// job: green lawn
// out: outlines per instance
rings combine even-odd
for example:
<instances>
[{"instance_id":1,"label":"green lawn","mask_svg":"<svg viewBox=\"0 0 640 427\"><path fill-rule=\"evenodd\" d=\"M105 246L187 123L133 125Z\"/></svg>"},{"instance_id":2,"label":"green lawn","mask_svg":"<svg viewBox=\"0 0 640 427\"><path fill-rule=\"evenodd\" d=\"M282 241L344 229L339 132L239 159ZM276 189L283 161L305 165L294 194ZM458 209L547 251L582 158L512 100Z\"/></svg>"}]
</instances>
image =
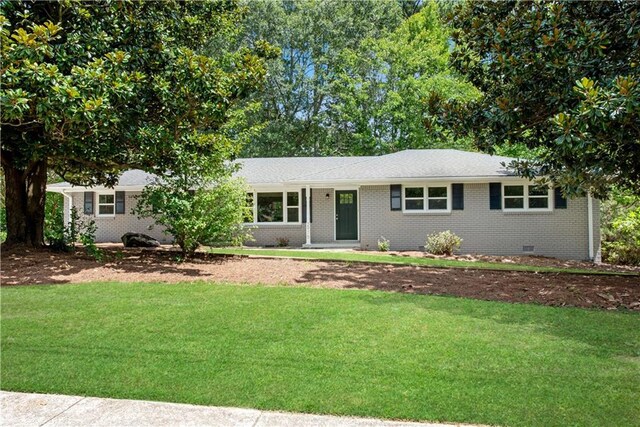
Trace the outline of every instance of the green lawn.
<instances>
[{"instance_id":1,"label":"green lawn","mask_svg":"<svg viewBox=\"0 0 640 427\"><path fill-rule=\"evenodd\" d=\"M511 425L637 425L640 418L640 315L635 314L368 291L208 284L204 283L174 284L94 283L90 284L13 287L1 288L1 349L2 389L8 390L101 396L388 418Z\"/></svg>"},{"instance_id":2,"label":"green lawn","mask_svg":"<svg viewBox=\"0 0 640 427\"><path fill-rule=\"evenodd\" d=\"M634 273L623 273L589 269L567 268L548 267L505 263L485 262L439 259L420 257L401 256L383 253L377 254L349 252L301 250L277 249L213 248L208 250L215 254L238 255L254 255L274 257L282 257L308 259L364 262L402 264L444 268L466 268L511 271L524 271L558 273L625 275Z\"/></svg>"}]
</instances>

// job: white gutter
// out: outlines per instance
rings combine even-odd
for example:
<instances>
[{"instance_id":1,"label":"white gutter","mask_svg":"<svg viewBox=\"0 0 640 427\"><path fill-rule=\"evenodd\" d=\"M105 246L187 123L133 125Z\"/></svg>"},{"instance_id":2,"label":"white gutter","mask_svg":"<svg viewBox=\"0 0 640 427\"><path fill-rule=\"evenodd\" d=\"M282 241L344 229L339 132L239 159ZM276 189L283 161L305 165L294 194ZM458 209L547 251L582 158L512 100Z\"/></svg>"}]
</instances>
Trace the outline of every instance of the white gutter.
<instances>
[{"instance_id":1,"label":"white gutter","mask_svg":"<svg viewBox=\"0 0 640 427\"><path fill-rule=\"evenodd\" d=\"M593 221L593 201L590 191L587 196L588 206L588 245L589 243L588 253L589 259L593 262L595 258L594 253L594 244Z\"/></svg>"},{"instance_id":2,"label":"white gutter","mask_svg":"<svg viewBox=\"0 0 640 427\"><path fill-rule=\"evenodd\" d=\"M513 182L529 183L531 181L521 177L511 176L495 176L491 177L439 177L409 178L391 178L369 179L347 179L310 181L292 180L277 182L261 182L257 183L247 182L250 187L257 189L284 188L298 188L310 185L316 188L333 188L337 186L348 187L368 185L384 185L408 183L419 182L435 182L440 183L444 182L467 183Z\"/></svg>"}]
</instances>

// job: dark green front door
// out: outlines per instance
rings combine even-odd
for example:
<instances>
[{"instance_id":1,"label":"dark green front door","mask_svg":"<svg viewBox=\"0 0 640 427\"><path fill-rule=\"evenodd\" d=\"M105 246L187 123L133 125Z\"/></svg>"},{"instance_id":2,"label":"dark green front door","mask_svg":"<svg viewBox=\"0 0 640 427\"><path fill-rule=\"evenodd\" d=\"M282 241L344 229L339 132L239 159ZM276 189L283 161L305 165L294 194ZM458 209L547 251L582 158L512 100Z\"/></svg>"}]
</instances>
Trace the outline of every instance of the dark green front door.
<instances>
[{"instance_id":1,"label":"dark green front door","mask_svg":"<svg viewBox=\"0 0 640 427\"><path fill-rule=\"evenodd\" d=\"M358 236L357 190L341 190L335 192L336 214L336 240L357 240Z\"/></svg>"}]
</instances>

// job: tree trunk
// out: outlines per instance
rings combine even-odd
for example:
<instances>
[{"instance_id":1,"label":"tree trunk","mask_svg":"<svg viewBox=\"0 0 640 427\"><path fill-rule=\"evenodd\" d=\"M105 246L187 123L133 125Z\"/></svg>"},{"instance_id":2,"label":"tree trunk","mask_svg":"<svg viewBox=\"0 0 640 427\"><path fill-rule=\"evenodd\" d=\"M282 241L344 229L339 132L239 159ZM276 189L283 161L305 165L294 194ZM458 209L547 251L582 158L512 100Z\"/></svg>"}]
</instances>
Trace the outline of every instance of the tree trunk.
<instances>
[{"instance_id":1,"label":"tree trunk","mask_svg":"<svg viewBox=\"0 0 640 427\"><path fill-rule=\"evenodd\" d=\"M47 171L47 160L39 160L30 163L25 170L19 169L5 163L3 166L5 178L6 194L5 198L6 208L7 232L6 245L22 244L35 247L40 247L44 245L44 226Z\"/></svg>"}]
</instances>

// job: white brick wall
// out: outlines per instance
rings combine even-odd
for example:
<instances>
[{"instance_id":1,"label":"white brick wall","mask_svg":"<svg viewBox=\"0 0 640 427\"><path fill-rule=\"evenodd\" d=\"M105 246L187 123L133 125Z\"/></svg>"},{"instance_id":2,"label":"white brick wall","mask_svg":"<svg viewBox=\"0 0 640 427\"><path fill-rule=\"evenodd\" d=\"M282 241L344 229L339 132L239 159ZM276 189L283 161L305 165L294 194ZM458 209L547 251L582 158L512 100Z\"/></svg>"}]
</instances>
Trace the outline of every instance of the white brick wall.
<instances>
[{"instance_id":1,"label":"white brick wall","mask_svg":"<svg viewBox=\"0 0 640 427\"><path fill-rule=\"evenodd\" d=\"M449 214L405 214L401 211L390 211L390 201L389 186L361 186L361 243L363 248L376 249L378 239L381 235L390 240L392 249L416 249L424 245L428 234L446 230L451 230L463 239L461 253L480 253L494 255L515 255L522 254L523 246L530 245L535 247L534 254L571 259L588 259L588 233L587 198L568 199L567 209L560 209L549 212L531 213L533 212L509 213L489 209L489 184L464 184L464 210L453 211ZM597 201L594 200L594 214L595 248L599 247L599 219Z\"/></svg>"},{"instance_id":2,"label":"white brick wall","mask_svg":"<svg viewBox=\"0 0 640 427\"><path fill-rule=\"evenodd\" d=\"M361 246L365 249L376 249L378 239L383 236L390 240L391 248L395 250L415 250L424 245L428 234L450 229L464 239L460 252L496 255L522 255L523 246L535 246L534 254L571 259L588 259L588 219L586 198L568 199L567 208L538 213L508 213L489 209L489 184L464 184L464 211L453 211L449 214L405 214L401 211L390 211L389 185L361 186L359 193L359 215ZM119 242L122 235L127 232L140 232L150 235L162 242L170 243L173 239L163 233L163 228L156 225L149 219L139 219L130 213L136 202L136 196L140 193L126 192L126 214L108 218L94 217L98 228L96 238L97 242ZM311 242L316 243L329 243L334 241L334 191L330 188L312 189L312 209ZM276 246L279 238L288 238L290 246L299 247L305 243L305 224L279 225L262 224L251 231L255 239L247 245ZM594 199L594 254L598 252L600 242L598 201ZM71 193L75 204L82 213L84 192Z\"/></svg>"},{"instance_id":3,"label":"white brick wall","mask_svg":"<svg viewBox=\"0 0 640 427\"><path fill-rule=\"evenodd\" d=\"M311 241L314 243L329 243L334 242L334 224L335 220L334 207L335 200L334 195L334 190L331 188L322 188L320 189L312 189L312 214L311 235ZM329 198L325 197L329 193Z\"/></svg>"},{"instance_id":4,"label":"white brick wall","mask_svg":"<svg viewBox=\"0 0 640 427\"><path fill-rule=\"evenodd\" d=\"M312 210L311 241L314 243L326 243L333 242L333 199L334 201L333 189L329 188L312 189ZM306 240L306 235L305 224L295 225L285 225L261 224L252 228L252 234L254 237L255 241L245 243L249 246L270 246L277 245L279 237L289 239L289 245L294 247L303 245ZM326 198L326 193L330 195L329 199ZM306 204L305 199L301 203Z\"/></svg>"},{"instance_id":5,"label":"white brick wall","mask_svg":"<svg viewBox=\"0 0 640 427\"><path fill-rule=\"evenodd\" d=\"M118 214L112 217L98 217L94 215L97 209L97 197L94 192L94 214L90 217L95 220L97 228L96 235L96 242L121 242L122 235L128 232L144 233L156 239L162 243L170 243L174 240L172 237L163 233L164 227L157 225L150 218L140 219L135 215L130 212L137 202L136 197L141 193L137 192L125 192L125 214ZM73 199L73 205L77 207L79 215L83 216L84 192L75 192L70 194ZM67 202L65 197L65 213Z\"/></svg>"}]
</instances>

